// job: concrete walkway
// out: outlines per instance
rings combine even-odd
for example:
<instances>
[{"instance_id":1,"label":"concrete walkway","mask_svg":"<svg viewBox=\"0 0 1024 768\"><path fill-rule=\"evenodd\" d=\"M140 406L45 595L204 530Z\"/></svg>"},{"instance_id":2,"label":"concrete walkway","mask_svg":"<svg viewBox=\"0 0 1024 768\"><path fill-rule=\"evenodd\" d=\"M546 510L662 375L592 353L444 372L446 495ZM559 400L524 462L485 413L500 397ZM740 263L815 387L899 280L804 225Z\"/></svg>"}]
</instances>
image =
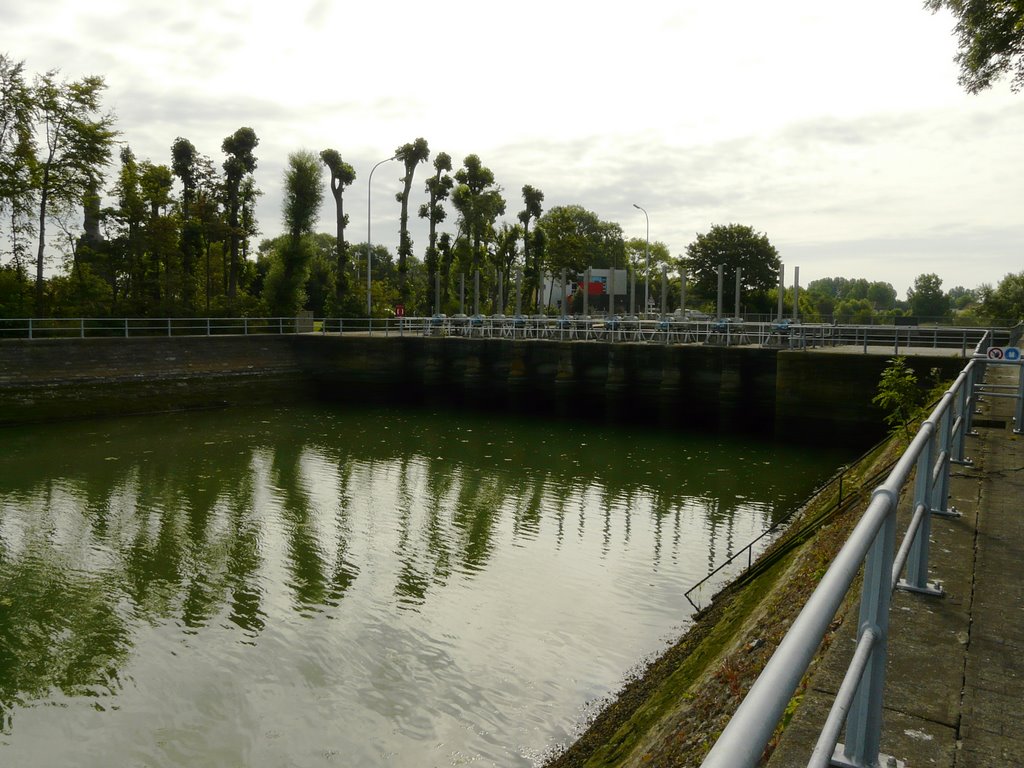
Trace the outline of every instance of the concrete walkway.
<instances>
[{"instance_id":1,"label":"concrete walkway","mask_svg":"<svg viewBox=\"0 0 1024 768\"><path fill-rule=\"evenodd\" d=\"M1002 766L1024 766L1024 436L1013 435L1013 399L989 398L982 401L974 423L978 436L968 438L967 453L974 466L953 466L950 503L964 514L958 519L932 519L930 579L940 581L946 594L937 598L897 591L893 596L881 751L911 768L938 766L953 768L998 768ZM857 612L854 606L836 636L769 764L770 768L805 766L853 651ZM989 365L987 383L1016 384L1017 368Z\"/></svg>"}]
</instances>

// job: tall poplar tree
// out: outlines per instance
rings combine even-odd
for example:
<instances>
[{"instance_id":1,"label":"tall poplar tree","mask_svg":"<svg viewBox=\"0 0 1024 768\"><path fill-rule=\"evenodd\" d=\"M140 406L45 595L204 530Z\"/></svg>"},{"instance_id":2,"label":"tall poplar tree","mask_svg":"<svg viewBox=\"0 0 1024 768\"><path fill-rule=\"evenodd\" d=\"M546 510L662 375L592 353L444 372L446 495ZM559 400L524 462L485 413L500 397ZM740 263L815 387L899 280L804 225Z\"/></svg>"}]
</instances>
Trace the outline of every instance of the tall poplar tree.
<instances>
[{"instance_id":1,"label":"tall poplar tree","mask_svg":"<svg viewBox=\"0 0 1024 768\"><path fill-rule=\"evenodd\" d=\"M531 242L533 238L530 229L530 224L540 218L543 212L542 206L544 198L543 192L529 185L523 185L522 192L525 208L517 216L522 225L523 248L525 280L525 293L528 307L536 307L539 300L540 284L540 264L536 253L533 254L533 259L531 263Z\"/></svg>"},{"instance_id":2,"label":"tall poplar tree","mask_svg":"<svg viewBox=\"0 0 1024 768\"><path fill-rule=\"evenodd\" d=\"M342 160L340 153L333 149L326 149L320 152L320 159L328 168L331 174L330 186L336 209L336 242L335 309L340 315L342 305L348 293L348 245L344 238L345 229L348 223L348 217L344 212L343 197L344 189L352 184L356 178L355 168Z\"/></svg>"},{"instance_id":3,"label":"tall poplar tree","mask_svg":"<svg viewBox=\"0 0 1024 768\"><path fill-rule=\"evenodd\" d=\"M180 202L181 214L180 248L182 261L182 302L186 312L191 313L195 307L195 283L196 267L201 250L202 236L202 227L196 215L196 200L200 184L199 158L196 148L188 139L177 137L172 147L172 172L182 183L182 194Z\"/></svg>"},{"instance_id":4,"label":"tall poplar tree","mask_svg":"<svg viewBox=\"0 0 1024 768\"><path fill-rule=\"evenodd\" d=\"M313 249L307 237L313 233L323 198L320 159L314 152L302 150L289 155L285 181L285 196L283 208L283 221L288 234L279 252L279 259L267 277L266 290L272 311L279 316L293 316L301 306L303 297L302 291Z\"/></svg>"},{"instance_id":5,"label":"tall poplar tree","mask_svg":"<svg viewBox=\"0 0 1024 768\"><path fill-rule=\"evenodd\" d=\"M484 246L493 236L493 225L497 218L505 212L506 203L490 169L484 166L477 155L472 154L463 159L463 167L454 175L457 185L452 194L452 205L459 211L464 230L469 234L471 242L470 268L474 271L480 269L483 262Z\"/></svg>"},{"instance_id":6,"label":"tall poplar tree","mask_svg":"<svg viewBox=\"0 0 1024 768\"><path fill-rule=\"evenodd\" d=\"M403 145L396 149L395 157L404 163L405 175L401 180L403 184L402 192L396 195L396 200L401 204L400 223L400 239L398 253L398 279L399 299L403 304L407 302L409 297L409 290L407 284L408 257L412 256L412 244L408 231L408 203L416 167L429 158L429 150L427 140L418 137L414 142Z\"/></svg>"},{"instance_id":7,"label":"tall poplar tree","mask_svg":"<svg viewBox=\"0 0 1024 768\"><path fill-rule=\"evenodd\" d=\"M252 153L260 141L251 127L242 127L222 141L222 150L227 156L223 164L225 175L225 187L230 235L227 294L230 302L236 298L238 278L240 267L240 248L242 239L245 233L240 223L240 215L244 201L242 194L243 179L257 168L257 157Z\"/></svg>"},{"instance_id":8,"label":"tall poplar tree","mask_svg":"<svg viewBox=\"0 0 1024 768\"><path fill-rule=\"evenodd\" d=\"M429 228L426 262L428 285L428 295L433 295L433 292L439 265L439 252L437 246L437 225L445 219L446 213L442 204L448 197L455 181L451 176L452 164L450 155L442 151L435 158L433 165L435 172L425 183L425 189L429 196L428 202L421 205L418 213L419 217L427 219Z\"/></svg>"}]
</instances>

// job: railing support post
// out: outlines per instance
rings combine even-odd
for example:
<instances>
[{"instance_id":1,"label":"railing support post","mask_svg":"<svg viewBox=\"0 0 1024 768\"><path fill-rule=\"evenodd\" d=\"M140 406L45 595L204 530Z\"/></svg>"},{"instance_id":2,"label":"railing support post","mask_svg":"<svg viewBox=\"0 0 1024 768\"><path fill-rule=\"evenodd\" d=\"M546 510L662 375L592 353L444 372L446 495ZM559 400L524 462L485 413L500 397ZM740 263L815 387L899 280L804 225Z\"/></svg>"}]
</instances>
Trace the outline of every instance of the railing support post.
<instances>
[{"instance_id":1,"label":"railing support post","mask_svg":"<svg viewBox=\"0 0 1024 768\"><path fill-rule=\"evenodd\" d=\"M1017 400L1014 419L1015 419L1013 430L1014 434L1020 435L1024 430L1022 426L1022 420L1024 420L1024 363L1018 363L1018 385Z\"/></svg>"},{"instance_id":2,"label":"railing support post","mask_svg":"<svg viewBox=\"0 0 1024 768\"><path fill-rule=\"evenodd\" d=\"M933 422L926 422L921 428L931 430L926 446L918 458L916 465L916 477L912 508L915 512L919 507L924 507L921 522L914 536L907 563L907 579L899 581L897 587L903 590L938 596L942 594L942 589L933 583L927 581L930 550L930 520L933 507L934 487L932 481L932 471L935 461L935 448L936 438Z\"/></svg>"},{"instance_id":3,"label":"railing support post","mask_svg":"<svg viewBox=\"0 0 1024 768\"><path fill-rule=\"evenodd\" d=\"M948 506L950 470L952 460L953 442L954 406L956 399L955 393L950 400L939 427L940 451L939 456L942 464L939 470L938 489L933 492L933 502L930 512L942 517L960 517L962 513Z\"/></svg>"},{"instance_id":4,"label":"railing support post","mask_svg":"<svg viewBox=\"0 0 1024 768\"><path fill-rule=\"evenodd\" d=\"M858 642L869 626L878 635L846 721L846 744L837 745L835 755L844 757L853 766L869 766L878 764L881 733L882 699L884 688L891 592L891 575L894 559L897 493L879 490L889 498L888 510L885 519L865 559L864 574L858 630Z\"/></svg>"}]
</instances>

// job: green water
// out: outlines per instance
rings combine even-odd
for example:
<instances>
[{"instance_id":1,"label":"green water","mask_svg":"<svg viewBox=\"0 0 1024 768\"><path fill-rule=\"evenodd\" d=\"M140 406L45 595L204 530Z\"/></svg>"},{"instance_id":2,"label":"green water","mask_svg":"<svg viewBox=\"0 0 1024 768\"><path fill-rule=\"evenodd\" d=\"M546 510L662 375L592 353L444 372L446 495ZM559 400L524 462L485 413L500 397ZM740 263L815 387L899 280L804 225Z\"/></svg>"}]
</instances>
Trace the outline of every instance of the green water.
<instances>
[{"instance_id":1,"label":"green water","mask_svg":"<svg viewBox=\"0 0 1024 768\"><path fill-rule=\"evenodd\" d=\"M290 407L166 415L2 430L0 462L0 766L531 766L551 747L570 739L595 702L615 691L632 668L684 630L691 612L682 592L798 502L849 456L723 437L629 432L587 422L528 422L452 413Z\"/></svg>"}]
</instances>

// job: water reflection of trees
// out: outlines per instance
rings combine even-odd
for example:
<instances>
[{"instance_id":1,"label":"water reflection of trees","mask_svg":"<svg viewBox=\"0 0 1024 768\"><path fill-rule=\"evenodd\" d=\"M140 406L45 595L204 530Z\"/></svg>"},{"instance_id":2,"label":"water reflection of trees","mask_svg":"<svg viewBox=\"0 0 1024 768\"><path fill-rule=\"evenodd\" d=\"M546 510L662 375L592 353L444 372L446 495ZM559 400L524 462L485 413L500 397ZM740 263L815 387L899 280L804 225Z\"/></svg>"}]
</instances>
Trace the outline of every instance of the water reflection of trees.
<instances>
[{"instance_id":1,"label":"water reflection of trees","mask_svg":"<svg viewBox=\"0 0 1024 768\"><path fill-rule=\"evenodd\" d=\"M716 472L730 451L659 438L647 446L621 434L586 445L567 431L546 426L453 421L446 416L392 416L400 441L380 438L380 416L296 410L239 420L231 412L28 431L11 437L18 466L0 465L0 710L9 729L11 706L56 688L72 694L103 695L118 688L118 670L130 652L135 623L173 620L196 632L222 616L253 640L265 629L268 543L279 535L293 608L304 616L338 607L360 580L360 561L379 556L370 540L353 544L363 509L394 516L395 545L392 595L399 606L415 610L457 575L467 579L487 568L499 547L549 536L557 549L598 525L600 558L631 542L638 513L650 521L652 567L660 568L667 549L675 563L691 537L704 535L710 566L722 545L732 552L737 509L755 513L755 525L767 526L794 493L739 466ZM749 448L751 468L770 453ZM384 499L393 499L393 510L376 509Z\"/></svg>"}]
</instances>

